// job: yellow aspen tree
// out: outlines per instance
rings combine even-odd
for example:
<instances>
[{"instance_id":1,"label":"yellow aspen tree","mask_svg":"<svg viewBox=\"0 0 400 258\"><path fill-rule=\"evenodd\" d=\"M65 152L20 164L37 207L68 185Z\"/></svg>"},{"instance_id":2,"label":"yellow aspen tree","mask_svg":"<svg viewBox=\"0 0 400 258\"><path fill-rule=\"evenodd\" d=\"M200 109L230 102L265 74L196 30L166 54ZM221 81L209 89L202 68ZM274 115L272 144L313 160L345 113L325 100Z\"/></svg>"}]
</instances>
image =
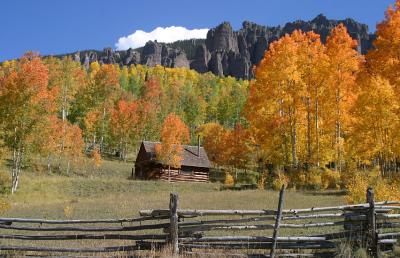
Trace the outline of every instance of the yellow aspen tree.
<instances>
[{"instance_id":1,"label":"yellow aspen tree","mask_svg":"<svg viewBox=\"0 0 400 258\"><path fill-rule=\"evenodd\" d=\"M250 93L245 106L245 115L250 124L252 132L256 140L268 157L269 161L275 164L282 165L290 165L294 167L298 167L299 132L301 129L302 122L304 109L301 104L305 89L304 85L298 65L298 42L303 41L304 35L301 31L296 31L291 35L286 35L279 40L271 44L269 50L265 52L264 58L256 68L255 73L256 79L250 86Z\"/></svg>"},{"instance_id":2,"label":"yellow aspen tree","mask_svg":"<svg viewBox=\"0 0 400 258\"><path fill-rule=\"evenodd\" d=\"M335 168L340 171L344 160L344 140L348 129L349 119L349 110L354 103L356 96L356 82L357 74L362 63L363 57L356 51L357 42L350 37L345 26L341 24L332 30L327 38L326 47L326 52L329 59L329 68L328 88L330 101L326 101L326 108L330 109L331 113L330 130L332 134L332 145L335 150Z\"/></svg>"},{"instance_id":3,"label":"yellow aspen tree","mask_svg":"<svg viewBox=\"0 0 400 258\"><path fill-rule=\"evenodd\" d=\"M350 145L353 149L352 153L357 157L360 162L364 164L370 164L375 159L379 165L383 176L389 169L390 163L395 161L396 157L400 154L399 149L400 135L399 131L400 125L398 116L399 110L399 105L397 97L393 89L388 80L384 79L379 76L375 77L373 76L363 80L361 92L352 111L353 120L350 137Z\"/></svg>"},{"instance_id":4,"label":"yellow aspen tree","mask_svg":"<svg viewBox=\"0 0 400 258\"><path fill-rule=\"evenodd\" d=\"M399 52L400 46L400 0L397 0L394 5L389 7L385 14L385 19L377 25L376 35L377 37L373 43L374 49L369 52L366 57L367 61L367 68L370 73L379 75L384 78L387 79L394 89L397 95L400 93L400 56Z\"/></svg>"},{"instance_id":5,"label":"yellow aspen tree","mask_svg":"<svg viewBox=\"0 0 400 258\"><path fill-rule=\"evenodd\" d=\"M325 51L325 47L320 40L320 35L313 32L306 33L305 38L301 43L298 54L299 56L299 66L306 89L306 93L304 97L304 103L306 111L306 119L307 123L306 136L306 154L305 159L307 166L313 164L320 167L321 158L323 162L323 154L325 149L324 142L324 135L322 135L323 129L324 111L321 107L320 103L324 101L324 95L326 87L326 82L328 61Z\"/></svg>"}]
</instances>

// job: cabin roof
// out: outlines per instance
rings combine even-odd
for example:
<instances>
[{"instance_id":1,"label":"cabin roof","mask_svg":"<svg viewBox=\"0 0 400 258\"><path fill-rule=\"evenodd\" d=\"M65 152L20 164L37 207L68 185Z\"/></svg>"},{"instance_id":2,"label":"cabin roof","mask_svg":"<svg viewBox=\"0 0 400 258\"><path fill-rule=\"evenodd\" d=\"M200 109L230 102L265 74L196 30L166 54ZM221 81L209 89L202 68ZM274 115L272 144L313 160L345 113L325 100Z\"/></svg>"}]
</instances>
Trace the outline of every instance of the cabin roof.
<instances>
[{"instance_id":1,"label":"cabin roof","mask_svg":"<svg viewBox=\"0 0 400 258\"><path fill-rule=\"evenodd\" d=\"M183 147L183 159L181 163L182 166L200 167L205 168L210 168L211 164L206 153L205 149L202 147L199 148L199 155L198 152L198 146L182 145ZM143 141L142 144L146 153L151 157L155 157L155 148L156 144L160 144L160 142Z\"/></svg>"}]
</instances>

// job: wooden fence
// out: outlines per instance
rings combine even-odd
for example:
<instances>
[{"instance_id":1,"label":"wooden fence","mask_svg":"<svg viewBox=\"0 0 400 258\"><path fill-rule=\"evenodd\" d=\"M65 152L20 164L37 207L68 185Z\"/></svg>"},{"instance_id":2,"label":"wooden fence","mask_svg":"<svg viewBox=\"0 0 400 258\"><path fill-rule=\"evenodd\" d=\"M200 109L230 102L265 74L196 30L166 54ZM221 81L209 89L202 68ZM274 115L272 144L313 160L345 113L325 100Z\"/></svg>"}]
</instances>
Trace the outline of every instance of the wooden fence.
<instances>
[{"instance_id":1,"label":"wooden fence","mask_svg":"<svg viewBox=\"0 0 400 258\"><path fill-rule=\"evenodd\" d=\"M336 257L343 245L365 248L372 257L377 257L380 253L391 252L400 235L395 229L400 228L400 201L375 202L373 190L367 189L367 203L361 204L330 207L317 207L298 209L284 209L285 190L282 186L277 210L189 210L179 209L178 195L171 193L169 209L140 211L140 216L136 218L92 220L55 220L8 218L0 218L0 250L14 252L53 253L91 253L114 252L133 252L139 250L157 250L168 246L172 255L184 254L198 256L220 256L222 252L227 257ZM83 241L68 248L66 243L59 247L55 247L55 241ZM27 241L36 246L5 244L5 239L14 242ZM94 240L94 247L86 247L84 240ZM101 246L108 241L115 241L117 245ZM121 242L128 244L121 246Z\"/></svg>"}]
</instances>

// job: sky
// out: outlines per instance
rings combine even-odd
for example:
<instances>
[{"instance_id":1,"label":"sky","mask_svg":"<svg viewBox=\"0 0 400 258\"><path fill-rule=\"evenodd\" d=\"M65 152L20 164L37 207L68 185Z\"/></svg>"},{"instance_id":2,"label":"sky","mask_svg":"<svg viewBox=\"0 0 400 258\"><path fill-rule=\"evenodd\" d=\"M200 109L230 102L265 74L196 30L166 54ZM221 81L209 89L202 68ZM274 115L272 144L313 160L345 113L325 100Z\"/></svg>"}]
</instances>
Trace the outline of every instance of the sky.
<instances>
[{"instance_id":1,"label":"sky","mask_svg":"<svg viewBox=\"0 0 400 258\"><path fill-rule=\"evenodd\" d=\"M396 0L254 0L250 1L236 0L199 0L193 1L183 0L66 0L0 0L0 16L2 21L0 27L0 62L19 57L27 51L36 51L43 55L51 55L75 52L79 50L96 49L100 50L106 47L122 49L131 46L137 46L149 39L158 39L165 41L188 37L204 37L208 28L212 28L224 21L229 21L235 29L239 29L244 20L255 22L262 25L275 26L300 19L309 20L322 13L330 19L352 18L360 22L368 24L371 32L375 31L376 24L383 20L385 9Z\"/></svg>"}]
</instances>

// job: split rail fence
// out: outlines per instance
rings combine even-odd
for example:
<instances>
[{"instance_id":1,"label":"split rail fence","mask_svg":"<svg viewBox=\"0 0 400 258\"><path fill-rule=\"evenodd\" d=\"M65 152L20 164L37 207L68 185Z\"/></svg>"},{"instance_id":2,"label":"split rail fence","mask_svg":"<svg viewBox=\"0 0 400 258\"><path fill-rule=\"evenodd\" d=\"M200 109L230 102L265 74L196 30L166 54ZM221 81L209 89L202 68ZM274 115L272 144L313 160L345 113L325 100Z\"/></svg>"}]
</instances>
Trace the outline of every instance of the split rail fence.
<instances>
[{"instance_id":1,"label":"split rail fence","mask_svg":"<svg viewBox=\"0 0 400 258\"><path fill-rule=\"evenodd\" d=\"M381 253L392 252L400 236L400 215L400 201L375 202L373 189L367 189L367 202L363 204L295 209L284 209L285 195L285 187L281 188L277 210L189 210L179 209L178 195L171 192L169 209L139 211L141 215L135 218L92 220L54 220L15 218L0 218L0 252L27 252L31 254L76 253L100 253L107 252L130 253L138 251L159 250L165 248L173 255L183 254L197 256L220 256L222 252L225 257L334 257L340 255L340 248L345 244L349 246L365 248L372 257L378 257ZM102 245L112 242L117 244L106 246ZM29 244L13 244L21 241ZM85 240L92 240L89 244ZM69 241L70 246L64 241Z\"/></svg>"}]
</instances>

